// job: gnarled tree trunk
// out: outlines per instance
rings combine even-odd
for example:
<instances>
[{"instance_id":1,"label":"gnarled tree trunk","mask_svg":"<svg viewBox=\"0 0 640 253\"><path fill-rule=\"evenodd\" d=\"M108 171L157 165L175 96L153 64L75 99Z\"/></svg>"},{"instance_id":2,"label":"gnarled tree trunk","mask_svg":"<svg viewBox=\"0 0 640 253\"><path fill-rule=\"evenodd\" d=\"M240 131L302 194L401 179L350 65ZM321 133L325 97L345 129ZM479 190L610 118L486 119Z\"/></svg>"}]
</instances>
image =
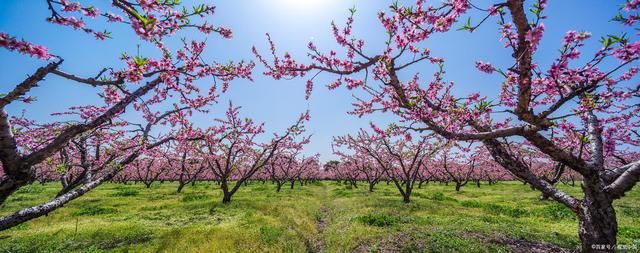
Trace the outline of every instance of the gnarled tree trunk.
<instances>
[{"instance_id":1,"label":"gnarled tree trunk","mask_svg":"<svg viewBox=\"0 0 640 253\"><path fill-rule=\"evenodd\" d=\"M617 226L617 221L612 199L604 192L604 186L599 179L585 179L583 187L584 194L584 198L581 202L578 212L579 224L579 236L581 240L583 252L612 252L616 244Z\"/></svg>"}]
</instances>

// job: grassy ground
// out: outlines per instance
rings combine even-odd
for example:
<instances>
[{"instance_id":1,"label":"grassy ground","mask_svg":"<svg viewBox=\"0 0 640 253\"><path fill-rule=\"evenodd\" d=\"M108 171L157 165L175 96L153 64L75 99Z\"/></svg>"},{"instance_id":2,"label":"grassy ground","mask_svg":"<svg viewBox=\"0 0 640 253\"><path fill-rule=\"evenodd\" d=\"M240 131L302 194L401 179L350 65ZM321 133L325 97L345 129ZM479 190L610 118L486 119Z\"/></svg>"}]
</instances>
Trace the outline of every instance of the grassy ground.
<instances>
[{"instance_id":1,"label":"grassy ground","mask_svg":"<svg viewBox=\"0 0 640 253\"><path fill-rule=\"evenodd\" d=\"M479 188L468 186L458 193L450 186L431 184L415 190L411 204L403 204L393 185L379 184L375 193L367 193L365 185L355 189L332 182L320 182L291 190L283 187L282 192L276 193L273 184L254 183L238 191L229 205L220 204L221 196L216 184L202 182L194 187L186 187L183 193L175 193L177 185L169 183L157 184L146 190L142 185L126 185L106 184L47 216L39 218L0 233L0 252L101 252L106 251L127 252L326 252L510 252L516 247L553 247L576 248L579 242L577 236L577 221L573 214L562 206L551 201L540 201L538 193L517 182L503 182L493 186L483 185ZM616 202L619 226L619 243L640 245L640 190L636 188L624 198ZM55 194L58 184L28 186L12 196L0 210L1 216L23 207L38 203ZM579 188L562 187L577 195Z\"/></svg>"}]
</instances>

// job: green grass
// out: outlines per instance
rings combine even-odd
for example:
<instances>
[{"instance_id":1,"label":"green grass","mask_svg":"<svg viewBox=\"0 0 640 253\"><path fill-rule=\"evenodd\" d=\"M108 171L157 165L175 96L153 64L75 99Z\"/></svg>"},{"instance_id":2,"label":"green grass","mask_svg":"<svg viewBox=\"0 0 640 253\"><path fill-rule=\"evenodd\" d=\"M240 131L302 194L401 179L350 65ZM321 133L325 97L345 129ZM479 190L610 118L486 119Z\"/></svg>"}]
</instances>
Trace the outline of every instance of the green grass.
<instances>
[{"instance_id":1,"label":"green grass","mask_svg":"<svg viewBox=\"0 0 640 253\"><path fill-rule=\"evenodd\" d=\"M454 187L431 183L415 190L410 204L405 204L393 185L379 184L374 193L369 193L363 183L358 189L326 181L276 192L273 184L253 183L239 190L230 204L221 204L221 193L216 184L204 183L185 187L182 193L176 193L177 183L154 184L149 190L142 185L126 185L106 184L46 216L36 219L0 233L0 252L264 252L314 252L320 249L325 252L383 252L391 250L403 252L509 252L511 247L495 242L502 238L550 243L567 248L575 248L579 245L576 217L565 207L552 201L540 201L538 193L520 183L504 182L495 185L469 186L456 193ZM615 203L618 216L620 244L640 244L640 190L636 189ZM59 188L59 183L27 186L11 197L0 210L0 215L5 215L24 207L39 203L54 195ZM578 197L579 187L560 186Z\"/></svg>"}]
</instances>

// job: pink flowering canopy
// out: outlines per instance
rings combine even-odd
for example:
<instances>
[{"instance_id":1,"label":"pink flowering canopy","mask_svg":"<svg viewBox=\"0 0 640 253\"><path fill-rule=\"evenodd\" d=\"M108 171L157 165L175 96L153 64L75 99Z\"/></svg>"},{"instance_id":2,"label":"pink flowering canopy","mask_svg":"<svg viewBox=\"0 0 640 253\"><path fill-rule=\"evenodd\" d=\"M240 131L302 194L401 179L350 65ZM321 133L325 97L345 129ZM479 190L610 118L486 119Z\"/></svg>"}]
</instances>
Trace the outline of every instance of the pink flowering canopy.
<instances>
[{"instance_id":1,"label":"pink flowering canopy","mask_svg":"<svg viewBox=\"0 0 640 253\"><path fill-rule=\"evenodd\" d=\"M408 123L415 121L424 122L429 128L459 140L478 139L488 134L497 137L513 136L528 125L541 124L541 128L562 132L561 140L575 138L575 127L580 122L585 122L587 111L601 112L605 152L614 152L629 145L638 146L638 135L630 131L638 126L638 106L632 102L638 95L639 90L626 84L639 70L630 64L638 60L637 43L626 37L610 36L601 40L602 48L593 54L586 64L570 67L570 63L581 56L580 49L591 36L588 32L568 31L560 46L560 53L548 69L544 70L532 59L527 62L518 62L527 65L536 76L528 76L527 88L531 94L521 100L518 95L518 86L523 78L509 65L501 69L481 60L476 61L477 70L489 74L497 74L504 77L499 101L492 101L477 93L472 93L465 97L454 97L450 92L455 83L446 81L444 59L434 56L422 44L433 34L449 31L460 16L473 10L467 1L451 1L438 7L431 6L425 1L417 1L416 5L405 7L393 4L388 12L380 12L379 17L381 24L389 34L386 49L378 54L365 54L364 41L351 34L354 10L342 29L332 23L335 40L342 50L333 50L326 53L320 52L311 41L308 46L311 64L300 63L286 53L282 57L277 55L274 41L268 36L273 60L269 61L254 48L256 56L268 69L263 73L277 79L287 77L301 77L313 72L307 84L310 92L316 73L331 73L340 76L332 83L328 84L330 90L344 85L349 89L361 89L371 96L357 98L353 114L360 116L378 111L389 111L399 115ZM487 19L497 19L501 28L501 39L506 47L516 49L518 35L513 23L519 20L508 20L505 11L506 3L493 5L484 11ZM521 43L527 43L527 51L534 56L539 42L544 33L544 10L547 2L541 1L535 8L535 15ZM437 70L430 80L423 80L419 72L407 81L398 80L398 74L406 67L419 62L435 65ZM468 122L472 119L477 119L481 123L493 129L489 132L479 130ZM469 24L460 29L472 32L478 27ZM630 3L625 8L630 9L635 6ZM633 21L625 21L626 25L633 25ZM338 51L345 52L344 56L339 56ZM573 110L560 110L571 106ZM507 117L494 117L500 113ZM367 71L365 75L356 74Z\"/></svg>"},{"instance_id":2,"label":"pink flowering canopy","mask_svg":"<svg viewBox=\"0 0 640 253\"><path fill-rule=\"evenodd\" d=\"M536 52L544 31L546 1L537 1L531 8L529 17L520 7L522 1L510 1L489 6L484 9L475 7L463 0L453 0L436 7L423 0L411 6L392 5L389 10L378 13L380 23L389 34L385 49L372 54L364 49L365 42L352 33L354 8L344 27L332 24L334 37L339 49L321 53L311 41L307 47L310 63L301 63L290 55L279 56L272 38L268 36L273 60L269 60L254 48L257 59L268 69L263 73L276 79L308 76L307 87L310 92L315 77L322 73L334 74L337 78L327 86L334 89L344 85L348 89L361 89L364 97L357 97L352 114L360 116L378 111L394 113L402 118L401 122L418 131L431 130L447 138L464 141L520 136L549 156L566 163L578 170L585 172L586 163L578 161L577 150L567 153L567 147L586 142L583 154L588 157L598 156L607 157L626 152L640 144L640 136L636 130L640 124L638 117L640 108L636 102L640 94L639 86L629 82L637 73L640 42L633 41L637 35L625 36L610 35L600 40L601 48L595 52L580 52L585 43L593 40L588 32L569 31L559 44L560 50L557 56L546 69L536 62ZM513 50L514 66L495 67L483 59L476 60L476 68L483 73L502 76L499 99L491 100L477 92L460 97L451 93L456 83L446 80L446 60L433 55L424 44L432 35L450 31L463 15L475 16L479 14L484 18L476 25L469 21L459 29L472 32L487 20L496 20L500 28L499 40ZM419 63L435 66L436 71L426 79L421 72L412 73L410 79L402 80L399 76L410 66ZM622 14L617 18L627 25L634 25L634 14L628 17ZM624 11L634 11L638 6L632 1L625 5ZM597 134L596 139L589 139L590 134Z\"/></svg>"},{"instance_id":3,"label":"pink flowering canopy","mask_svg":"<svg viewBox=\"0 0 640 253\"><path fill-rule=\"evenodd\" d=\"M94 19L104 19L108 22L130 26L142 41L156 47L161 56L157 58L130 55L124 52L121 57L122 66L105 67L96 65L97 75L87 78L62 71L63 56L56 56L41 45L36 45L5 33L0 33L0 47L45 60L53 60L46 67L39 69L34 75L7 94L3 94L1 107L16 101L29 103L34 99L29 94L30 89L47 75L55 75L78 83L96 87L99 96L104 100L103 104L91 105L79 105L71 108L66 112L53 113L56 115L75 116L82 124L74 129L62 127L72 122L56 122L43 125L52 128L57 127L62 129L50 131L51 138L41 139L43 143L37 143L42 149L30 150L35 153L39 151L49 153L80 132L94 128L121 114L132 104L132 108L142 113L146 122L177 127L188 122L187 118L194 111L207 112L206 107L216 102L219 90L226 91L230 82L237 78L251 79L252 63L208 63L201 56L206 46L205 42L183 40L183 45L175 50L164 45L163 40L183 29L194 28L203 33L208 34L214 32L226 38L231 38L231 31L223 26L214 26L204 21L198 24L198 20L214 14L216 7L207 5L198 5L190 9L183 8L177 1L132 1L114 0L111 9L101 11L92 6L86 6L79 2L46 0L51 15L46 21L94 35L99 40L110 38L110 33L93 28L88 22ZM18 146L31 146L34 139L16 136ZM168 99L175 101L170 110L166 111L160 108L167 108L161 103ZM28 122L35 123L26 119L10 118L12 125ZM196 80L205 80L212 83L206 87ZM41 156L30 163L34 164L42 160ZM44 132L47 127L41 127Z\"/></svg>"}]
</instances>

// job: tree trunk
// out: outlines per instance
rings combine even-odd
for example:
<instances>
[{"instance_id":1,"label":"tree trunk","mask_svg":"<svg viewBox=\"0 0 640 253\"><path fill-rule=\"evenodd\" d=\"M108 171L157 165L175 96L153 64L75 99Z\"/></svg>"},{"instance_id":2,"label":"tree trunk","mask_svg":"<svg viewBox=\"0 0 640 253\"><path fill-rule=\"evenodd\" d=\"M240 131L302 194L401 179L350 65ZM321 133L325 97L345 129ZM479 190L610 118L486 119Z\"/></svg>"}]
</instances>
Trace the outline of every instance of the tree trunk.
<instances>
[{"instance_id":1,"label":"tree trunk","mask_svg":"<svg viewBox=\"0 0 640 253\"><path fill-rule=\"evenodd\" d=\"M290 180L290 189L294 189L295 183L296 182L292 180L291 182Z\"/></svg>"},{"instance_id":2,"label":"tree trunk","mask_svg":"<svg viewBox=\"0 0 640 253\"><path fill-rule=\"evenodd\" d=\"M277 184L276 192L280 192L281 188L283 184L278 182L279 183L275 183Z\"/></svg>"},{"instance_id":3,"label":"tree trunk","mask_svg":"<svg viewBox=\"0 0 640 253\"><path fill-rule=\"evenodd\" d=\"M603 189L604 184L600 183L595 180L585 180L583 188L584 194L584 198L581 204L578 215L579 219L579 234L582 244L582 252L613 252L616 244L617 226L617 221L612 199L608 197Z\"/></svg>"},{"instance_id":4,"label":"tree trunk","mask_svg":"<svg viewBox=\"0 0 640 253\"><path fill-rule=\"evenodd\" d=\"M230 202L231 200L232 194L231 194L227 192L225 192L223 196L223 198L222 203L226 204Z\"/></svg>"},{"instance_id":5,"label":"tree trunk","mask_svg":"<svg viewBox=\"0 0 640 253\"><path fill-rule=\"evenodd\" d=\"M178 193L181 193L182 190L185 185L186 184L184 184L180 182L178 187L177 190Z\"/></svg>"},{"instance_id":6,"label":"tree trunk","mask_svg":"<svg viewBox=\"0 0 640 253\"><path fill-rule=\"evenodd\" d=\"M406 193L408 194L404 194L403 197L403 202L406 203L410 203L410 194Z\"/></svg>"},{"instance_id":7,"label":"tree trunk","mask_svg":"<svg viewBox=\"0 0 640 253\"><path fill-rule=\"evenodd\" d=\"M456 192L459 192L462 186L462 184L460 183L456 183L455 188Z\"/></svg>"},{"instance_id":8,"label":"tree trunk","mask_svg":"<svg viewBox=\"0 0 640 253\"><path fill-rule=\"evenodd\" d=\"M369 192L373 192L374 190L375 183L369 183Z\"/></svg>"},{"instance_id":9,"label":"tree trunk","mask_svg":"<svg viewBox=\"0 0 640 253\"><path fill-rule=\"evenodd\" d=\"M229 203L231 200L232 193L229 191L228 187L228 183L224 178L221 183L221 187L223 191L223 198L222 203Z\"/></svg>"},{"instance_id":10,"label":"tree trunk","mask_svg":"<svg viewBox=\"0 0 640 253\"><path fill-rule=\"evenodd\" d=\"M403 202L406 203L410 203L410 198L414 184L414 182L408 181L410 182L406 182L405 189L405 195L403 195Z\"/></svg>"}]
</instances>

